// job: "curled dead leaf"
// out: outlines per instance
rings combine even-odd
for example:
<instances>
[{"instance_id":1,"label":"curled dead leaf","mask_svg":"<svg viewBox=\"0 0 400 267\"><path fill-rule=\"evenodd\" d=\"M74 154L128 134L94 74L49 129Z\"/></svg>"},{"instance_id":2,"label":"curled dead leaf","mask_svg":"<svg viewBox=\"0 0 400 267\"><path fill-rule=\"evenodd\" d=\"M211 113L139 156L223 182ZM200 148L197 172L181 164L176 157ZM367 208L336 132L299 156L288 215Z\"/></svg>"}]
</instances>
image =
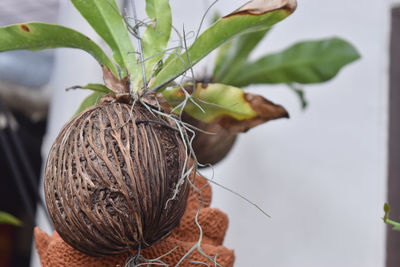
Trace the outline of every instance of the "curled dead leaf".
<instances>
[{"instance_id":1,"label":"curled dead leaf","mask_svg":"<svg viewBox=\"0 0 400 267\"><path fill-rule=\"evenodd\" d=\"M252 0L254 1L250 1L231 13L225 16L226 17L230 17L235 15L244 14L257 15L261 15L272 11L281 9L287 11L292 14L295 10L297 6L297 1L295 0Z\"/></svg>"},{"instance_id":2,"label":"curled dead leaf","mask_svg":"<svg viewBox=\"0 0 400 267\"><path fill-rule=\"evenodd\" d=\"M180 114L183 102L189 94L192 101L186 101L184 107L183 111L195 119L207 123L212 123L217 124L232 133L244 132L251 128L268 121L276 119L288 117L288 112L281 105L277 105L259 95L248 93L239 88L225 84L211 83L208 84L197 82L195 91L193 91L193 84L189 83L182 88L177 86L170 87L162 92L163 96L174 109L175 114Z\"/></svg>"},{"instance_id":3,"label":"curled dead leaf","mask_svg":"<svg viewBox=\"0 0 400 267\"><path fill-rule=\"evenodd\" d=\"M121 80L119 78L115 77L111 70L105 66L102 67L103 73L103 78L105 86L114 91L116 95L129 93L129 76L127 76Z\"/></svg>"},{"instance_id":4,"label":"curled dead leaf","mask_svg":"<svg viewBox=\"0 0 400 267\"><path fill-rule=\"evenodd\" d=\"M247 103L249 103L256 114L254 117L243 120L237 120L230 116L226 115L220 116L214 121L208 123L197 120L185 113L183 113L182 120L204 131L195 131L195 137L192 144L194 150L198 161L203 164L210 164L214 165L226 157L232 148L239 133L241 132L245 132L251 128L271 120L289 117L288 112L281 106L275 104L259 95L245 93L243 97Z\"/></svg>"},{"instance_id":5,"label":"curled dead leaf","mask_svg":"<svg viewBox=\"0 0 400 267\"><path fill-rule=\"evenodd\" d=\"M191 82L182 87L178 86L172 86L162 91L163 96L172 108L175 114L179 114L183 111L182 120L204 131L195 130L196 135L192 144L199 162L205 164L215 164L226 156L234 143L238 133L245 132L251 128L274 119L285 118L289 117L288 112L281 105L277 105L261 96L245 92L241 89L233 86L215 83L205 83L197 82L193 92L194 86Z\"/></svg>"},{"instance_id":6,"label":"curled dead leaf","mask_svg":"<svg viewBox=\"0 0 400 267\"><path fill-rule=\"evenodd\" d=\"M256 112L256 116L248 119L242 120L237 120L229 116L221 116L218 121L221 126L226 129L233 133L241 132L245 132L254 127L258 125L266 122L272 120L282 118L289 118L289 114L283 106L275 104L261 96L249 93L245 93L244 96L246 102L250 104L251 108Z\"/></svg>"}]
</instances>

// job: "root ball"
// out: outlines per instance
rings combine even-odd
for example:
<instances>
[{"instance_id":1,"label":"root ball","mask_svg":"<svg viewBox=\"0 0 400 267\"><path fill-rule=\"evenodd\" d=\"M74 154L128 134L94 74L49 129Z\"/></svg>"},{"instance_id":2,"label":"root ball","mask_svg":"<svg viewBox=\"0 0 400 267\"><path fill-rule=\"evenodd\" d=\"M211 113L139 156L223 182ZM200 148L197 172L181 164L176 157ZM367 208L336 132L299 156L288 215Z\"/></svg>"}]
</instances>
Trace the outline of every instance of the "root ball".
<instances>
[{"instance_id":1,"label":"root ball","mask_svg":"<svg viewBox=\"0 0 400 267\"><path fill-rule=\"evenodd\" d=\"M187 183L182 184L177 198L170 201L181 175L185 158L185 150L179 134L169 122L153 115L142 104L132 105L115 101L91 107L64 126L52 147L47 162L45 172L45 198L50 217L56 230L67 243L76 249L90 256L103 256L117 254L141 247L146 247L165 238L178 224L185 210L189 187Z\"/></svg>"}]
</instances>

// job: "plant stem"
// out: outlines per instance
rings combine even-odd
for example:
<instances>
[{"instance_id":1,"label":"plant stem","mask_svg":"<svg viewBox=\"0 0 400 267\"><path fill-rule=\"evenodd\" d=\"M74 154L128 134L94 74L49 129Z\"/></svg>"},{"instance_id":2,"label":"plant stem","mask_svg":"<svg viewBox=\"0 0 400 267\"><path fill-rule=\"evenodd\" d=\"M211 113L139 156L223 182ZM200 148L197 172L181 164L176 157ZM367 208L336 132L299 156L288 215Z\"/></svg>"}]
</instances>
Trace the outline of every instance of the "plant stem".
<instances>
[{"instance_id":1,"label":"plant stem","mask_svg":"<svg viewBox=\"0 0 400 267\"><path fill-rule=\"evenodd\" d=\"M140 59L142 70L143 85L143 89L145 90L147 89L146 78L146 73L144 59L143 52L142 39L141 41L140 28L138 22L136 8L135 4L135 0L133 0L131 1L133 16L135 24L136 37L138 41L138 46ZM135 84L133 89L136 91L134 92L136 92L140 90L138 87L137 89Z\"/></svg>"}]
</instances>

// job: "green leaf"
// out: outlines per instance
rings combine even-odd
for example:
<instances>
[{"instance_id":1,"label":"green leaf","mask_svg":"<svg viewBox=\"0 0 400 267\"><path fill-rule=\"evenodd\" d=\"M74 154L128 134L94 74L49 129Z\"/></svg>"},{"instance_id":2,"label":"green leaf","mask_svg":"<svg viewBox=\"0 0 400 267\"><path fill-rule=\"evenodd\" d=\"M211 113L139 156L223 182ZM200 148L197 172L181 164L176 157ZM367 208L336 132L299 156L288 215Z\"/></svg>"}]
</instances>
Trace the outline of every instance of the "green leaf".
<instances>
[{"instance_id":1,"label":"green leaf","mask_svg":"<svg viewBox=\"0 0 400 267\"><path fill-rule=\"evenodd\" d=\"M225 66L225 62L228 58L230 56L229 53L233 44L233 41L229 41L220 46L217 51L214 64L213 77L213 81L216 82L220 82L222 76L223 69L227 69L227 66Z\"/></svg>"},{"instance_id":2,"label":"green leaf","mask_svg":"<svg viewBox=\"0 0 400 267\"><path fill-rule=\"evenodd\" d=\"M64 47L81 49L92 55L99 63L99 64L108 67L116 76L117 70L112 62L98 45L86 36L72 29L57 25L42 23L35 23L29 23L12 25L0 28L0 52L11 50L20 50L24 49L29 50L39 50Z\"/></svg>"},{"instance_id":3,"label":"green leaf","mask_svg":"<svg viewBox=\"0 0 400 267\"><path fill-rule=\"evenodd\" d=\"M282 106L273 104L273 103L257 95L245 93L242 89L227 85L221 84L208 84L196 83L196 89L191 96L190 92L193 88L193 84L188 83L185 87L185 90L177 86L167 88L161 92L170 105L175 108L175 113L179 115L183 107L185 112L194 118L201 121L209 123L214 122L219 122L221 126L233 132L242 132L267 121L288 116L287 112ZM186 99L186 104L184 105Z\"/></svg>"},{"instance_id":4,"label":"green leaf","mask_svg":"<svg viewBox=\"0 0 400 267\"><path fill-rule=\"evenodd\" d=\"M282 52L265 56L251 63L244 64L235 79L230 82L234 86L247 86L251 84L270 83L299 83L303 84L318 83L326 81L334 77L342 67L360 58L360 56L356 49L349 43L339 38L333 38L324 40L300 42L294 45Z\"/></svg>"},{"instance_id":5,"label":"green leaf","mask_svg":"<svg viewBox=\"0 0 400 267\"><path fill-rule=\"evenodd\" d=\"M21 225L21 221L12 215L2 211L0 211L0 224L7 224L16 226L20 226Z\"/></svg>"},{"instance_id":6,"label":"green leaf","mask_svg":"<svg viewBox=\"0 0 400 267\"><path fill-rule=\"evenodd\" d=\"M142 37L144 55L146 70L146 80L149 80L149 76L154 74L155 68L160 60L164 57L164 52L167 47L172 27L172 20L171 9L168 0L146 0L146 10L147 14L151 20L151 24L147 27Z\"/></svg>"},{"instance_id":7,"label":"green leaf","mask_svg":"<svg viewBox=\"0 0 400 267\"><path fill-rule=\"evenodd\" d=\"M305 93L303 89L293 84L288 84L288 87L296 94L299 99L301 104L301 108L304 110L307 108L308 104L308 102L305 96Z\"/></svg>"},{"instance_id":8,"label":"green leaf","mask_svg":"<svg viewBox=\"0 0 400 267\"><path fill-rule=\"evenodd\" d=\"M119 8L115 0L71 0L75 7L109 46L113 53L113 57L121 69L122 79L128 73L135 75L137 74L137 67L135 50L130 38L128 29L123 17L121 16Z\"/></svg>"},{"instance_id":9,"label":"green leaf","mask_svg":"<svg viewBox=\"0 0 400 267\"><path fill-rule=\"evenodd\" d=\"M113 91L104 85L102 84L98 84L90 83L84 86L73 86L69 88L67 88L67 90L74 89L85 89L97 92L104 93L114 93L114 91Z\"/></svg>"},{"instance_id":10,"label":"green leaf","mask_svg":"<svg viewBox=\"0 0 400 267\"><path fill-rule=\"evenodd\" d=\"M256 46L263 38L269 30L269 29L242 34L228 43L224 44L220 49L222 50L216 59L214 71L214 75L213 80L221 83L230 84L230 81L234 79L238 71L240 71L242 66L246 61L249 55L253 50Z\"/></svg>"},{"instance_id":11,"label":"green leaf","mask_svg":"<svg viewBox=\"0 0 400 267\"><path fill-rule=\"evenodd\" d=\"M386 202L384 205L384 207L385 217L383 218L387 219L389 211L390 211L390 207L388 203Z\"/></svg>"},{"instance_id":12,"label":"green leaf","mask_svg":"<svg viewBox=\"0 0 400 267\"><path fill-rule=\"evenodd\" d=\"M78 115L85 110L90 107L94 105L99 104L102 97L106 95L106 93L102 92L95 91L84 99L76 112L73 117L77 116Z\"/></svg>"},{"instance_id":13,"label":"green leaf","mask_svg":"<svg viewBox=\"0 0 400 267\"><path fill-rule=\"evenodd\" d=\"M389 219L388 217L389 215L390 208L388 203L385 203L384 206L384 211L385 213L383 218L382 218L385 223L389 225L391 225L393 230L400 231L400 223Z\"/></svg>"},{"instance_id":14,"label":"green leaf","mask_svg":"<svg viewBox=\"0 0 400 267\"><path fill-rule=\"evenodd\" d=\"M232 13L220 19L211 26L197 38L191 46L183 53L180 56L172 55L168 58L164 67L158 74L152 82L150 86L152 89L159 88L166 85L190 67L188 57L192 66L198 62L216 48L228 41L234 36L248 32L266 30L276 23L282 20L291 14L296 7L296 0L266 1L262 1L252 0Z\"/></svg>"}]
</instances>

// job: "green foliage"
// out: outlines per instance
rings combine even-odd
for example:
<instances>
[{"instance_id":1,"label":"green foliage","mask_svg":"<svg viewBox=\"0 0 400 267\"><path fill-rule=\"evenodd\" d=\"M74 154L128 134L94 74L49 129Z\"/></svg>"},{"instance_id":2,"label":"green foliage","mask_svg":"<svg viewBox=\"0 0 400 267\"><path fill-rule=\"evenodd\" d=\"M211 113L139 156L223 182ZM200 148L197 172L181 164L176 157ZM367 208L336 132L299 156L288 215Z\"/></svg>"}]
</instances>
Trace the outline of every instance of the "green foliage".
<instances>
[{"instance_id":1,"label":"green foliage","mask_svg":"<svg viewBox=\"0 0 400 267\"><path fill-rule=\"evenodd\" d=\"M384 210L385 214L383 218L382 218L385 223L389 225L391 225L393 230L400 231L400 223L395 221L390 220L388 217L390 209L389 205L390 204L386 203L384 205Z\"/></svg>"},{"instance_id":2,"label":"green foliage","mask_svg":"<svg viewBox=\"0 0 400 267\"><path fill-rule=\"evenodd\" d=\"M7 224L16 226L20 226L21 225L21 221L12 215L8 213L1 211L0 212L0 224Z\"/></svg>"},{"instance_id":3,"label":"green foliage","mask_svg":"<svg viewBox=\"0 0 400 267\"><path fill-rule=\"evenodd\" d=\"M254 108L249 108L244 99L244 93L239 87L260 83L284 83L290 85L292 89L301 99L303 106L306 106L304 92L293 85L300 83L316 83L328 80L335 76L342 67L360 57L357 51L348 43L343 40L335 38L319 41L301 42L279 53L267 55L253 62L248 61L249 55L273 25L289 16L296 8L296 0L269 1L251 1L227 16L220 18L194 40L191 46L186 49L186 35L183 36L185 48L183 52L179 48L164 61L165 52L170 37L172 25L171 11L168 0L146 0L146 11L150 20L141 39L143 51L142 58L145 65L146 84L150 83L148 89L161 91L173 80L190 68L215 49L221 46L216 61L213 78L216 83L194 90L193 98L183 94L184 98L174 97L175 89L162 92L172 106L178 105L178 101L186 104L185 111L197 119L209 122L225 115L236 120L243 120L254 115ZM23 49L35 50L62 47L78 48L89 52L102 66L108 80L116 83L128 74L130 79L130 90L137 91L143 88L143 72L138 67L136 52L129 35L138 33L135 25L129 25L122 15L115 0L70 0L94 29L111 48L117 67L96 44L84 35L74 30L56 25L37 23L18 24L0 28L0 51ZM94 90L83 102L77 113L98 102L100 98L110 91L105 85L89 84L78 88ZM200 107L193 101L196 97L201 102ZM117 79L113 79L107 70L108 68ZM105 81L108 87L115 88Z\"/></svg>"},{"instance_id":4,"label":"green foliage","mask_svg":"<svg viewBox=\"0 0 400 267\"><path fill-rule=\"evenodd\" d=\"M227 115L238 120L248 119L254 117L256 113L245 99L244 97L245 93L242 89L235 87L222 84L206 84L196 83L196 89L192 96L193 98L186 103L184 111L196 119L206 122L211 122L217 118L222 116ZM162 91L164 97L172 107L178 107L175 111L178 115L181 110L181 106L179 106L186 98L185 92L180 87L176 86L174 87L170 87ZM187 90L192 90L192 84L187 84Z\"/></svg>"},{"instance_id":5,"label":"green foliage","mask_svg":"<svg viewBox=\"0 0 400 267\"><path fill-rule=\"evenodd\" d=\"M147 80L149 76L154 74L154 69L158 64L158 63L164 56L164 52L167 47L172 27L172 18L170 5L168 0L146 0L146 11L148 15L152 22L146 29L142 37Z\"/></svg>"},{"instance_id":6,"label":"green foliage","mask_svg":"<svg viewBox=\"0 0 400 267\"><path fill-rule=\"evenodd\" d=\"M0 52L12 50L20 50L24 49L29 50L39 50L64 47L81 49L92 55L99 63L99 64L107 67L116 75L117 71L114 65L100 47L86 36L72 29L57 25L33 22L34 23L29 23L12 25L0 28Z\"/></svg>"},{"instance_id":7,"label":"green foliage","mask_svg":"<svg viewBox=\"0 0 400 267\"><path fill-rule=\"evenodd\" d=\"M220 47L218 54L216 58L213 77L215 81L230 84L230 82L241 68L246 61L248 57L253 50L257 45L264 37L269 30L268 29L264 30L247 33L241 35L229 42Z\"/></svg>"},{"instance_id":8,"label":"green foliage","mask_svg":"<svg viewBox=\"0 0 400 267\"><path fill-rule=\"evenodd\" d=\"M292 13L286 9L286 6L282 6L272 10L270 10L257 14L249 14L249 12L242 12L233 13L218 20L200 35L188 49L188 50L179 55L172 54L166 61L166 64L150 85L151 89L162 87L170 82L185 71L198 62L204 57L224 43L235 36L253 31L260 31L268 29L273 25L282 20Z\"/></svg>"},{"instance_id":9,"label":"green foliage","mask_svg":"<svg viewBox=\"0 0 400 267\"><path fill-rule=\"evenodd\" d=\"M248 62L249 55L254 48L264 36L268 30L263 31L255 32L244 34L225 44L219 48L214 67L213 81L240 87L245 87L252 84L275 84L280 83L287 84L292 91L297 95L301 103L302 108L305 109L308 104L303 89L298 88L297 84L321 83L331 79L346 65L358 59L360 56L355 48L349 43L341 39L336 38L314 41L304 41L296 44L281 52L264 56L252 62Z\"/></svg>"},{"instance_id":10,"label":"green foliage","mask_svg":"<svg viewBox=\"0 0 400 267\"><path fill-rule=\"evenodd\" d=\"M100 84L90 83L84 86L75 86L68 88L67 89L67 90L74 89L85 89L90 90L95 92L106 93L113 93L113 91L105 86L106 85Z\"/></svg>"},{"instance_id":11,"label":"green foliage","mask_svg":"<svg viewBox=\"0 0 400 267\"><path fill-rule=\"evenodd\" d=\"M245 50L249 53L257 42L256 38L249 38L251 32L259 32L260 39L269 27L290 15L294 11L296 4L294 0L267 3L254 1L248 3L232 13L218 20L197 38L187 51L180 54L173 54L165 62L161 62L170 37L172 25L171 11L168 0L146 0L146 11L151 21L141 39L143 48L146 76L155 76L151 81L151 89L159 89L190 68L213 50L235 36L245 34L248 39L239 39L239 43L232 46L240 49L243 53L236 57L230 59L233 63L243 61ZM129 32L137 34L136 25L127 25L126 21L122 16L115 0L70 0L73 4L94 29L110 47L113 53L113 57L117 64L121 73L117 73L117 69L114 65L105 55L98 46L83 35L73 30L60 26L36 23L12 26L0 28L0 41L3 46L0 51L16 49L42 49L60 47L67 47L80 48L92 54L102 66L106 66L117 77L121 79L129 73L132 84L130 89L136 91L140 90L143 73L137 67L136 51L130 39Z\"/></svg>"},{"instance_id":12,"label":"green foliage","mask_svg":"<svg viewBox=\"0 0 400 267\"><path fill-rule=\"evenodd\" d=\"M109 46L113 53L113 57L117 64L121 67L122 77L126 76L125 70L126 71L131 74L136 74L137 72L136 56L134 47L130 39L127 27L115 0L71 0L71 1L77 9L93 28Z\"/></svg>"},{"instance_id":13,"label":"green foliage","mask_svg":"<svg viewBox=\"0 0 400 267\"><path fill-rule=\"evenodd\" d=\"M299 83L303 84L320 83L328 80L334 77L342 67L360 58L360 56L356 49L349 43L339 38L333 38L324 40L300 42L281 52L265 56L255 61L243 64L230 81L221 80L235 86L247 86L251 84L262 84L269 83L273 84L280 83Z\"/></svg>"},{"instance_id":14,"label":"green foliage","mask_svg":"<svg viewBox=\"0 0 400 267\"><path fill-rule=\"evenodd\" d=\"M232 132L243 132L249 129L267 121L284 117L288 117L287 111L281 106L275 104L260 96L252 94L246 93L241 89L229 85L209 83L210 84L197 83L194 89L193 84L189 84L183 89L177 86L168 88L162 92L163 96L167 100L169 104L173 106L176 114L181 114L182 110L194 118L201 121L211 123L217 123L224 128Z\"/></svg>"},{"instance_id":15,"label":"green foliage","mask_svg":"<svg viewBox=\"0 0 400 267\"><path fill-rule=\"evenodd\" d=\"M288 86L297 96L300 101L301 105L301 107L303 110L307 108L308 104L308 102L306 98L304 90L301 88L300 88L293 84L288 84Z\"/></svg>"}]
</instances>

